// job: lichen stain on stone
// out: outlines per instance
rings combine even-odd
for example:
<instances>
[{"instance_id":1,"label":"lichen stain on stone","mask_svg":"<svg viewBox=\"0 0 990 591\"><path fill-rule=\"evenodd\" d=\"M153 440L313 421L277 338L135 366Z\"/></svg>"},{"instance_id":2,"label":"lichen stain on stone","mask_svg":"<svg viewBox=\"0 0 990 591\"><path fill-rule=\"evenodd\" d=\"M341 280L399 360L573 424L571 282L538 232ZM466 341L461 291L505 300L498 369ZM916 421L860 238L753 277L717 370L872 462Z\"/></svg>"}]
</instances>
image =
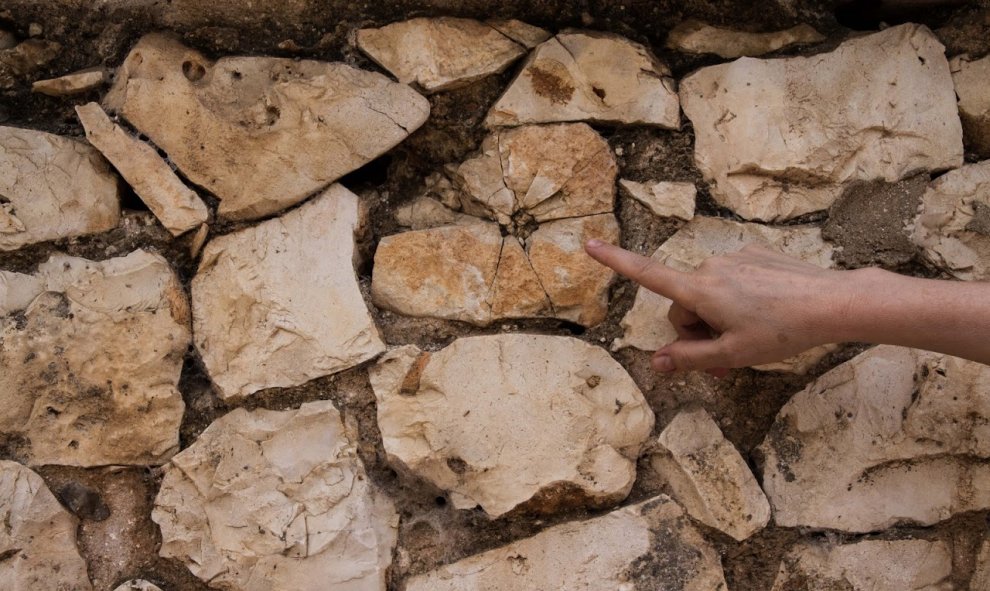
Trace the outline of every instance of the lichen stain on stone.
<instances>
[{"instance_id":1,"label":"lichen stain on stone","mask_svg":"<svg viewBox=\"0 0 990 591\"><path fill-rule=\"evenodd\" d=\"M526 72L530 76L533 88L536 93L549 99L552 103L559 104L565 104L570 100L574 93L575 87L569 83L561 76L544 68L535 66Z\"/></svg>"}]
</instances>

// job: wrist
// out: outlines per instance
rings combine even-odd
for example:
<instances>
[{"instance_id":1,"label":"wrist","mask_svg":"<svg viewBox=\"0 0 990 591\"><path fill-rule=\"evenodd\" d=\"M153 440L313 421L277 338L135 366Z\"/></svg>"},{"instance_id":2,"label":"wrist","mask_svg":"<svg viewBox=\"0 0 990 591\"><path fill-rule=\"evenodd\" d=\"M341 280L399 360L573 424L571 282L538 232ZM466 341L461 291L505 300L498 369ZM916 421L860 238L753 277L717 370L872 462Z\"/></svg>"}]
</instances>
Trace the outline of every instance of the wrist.
<instances>
[{"instance_id":1,"label":"wrist","mask_svg":"<svg viewBox=\"0 0 990 591\"><path fill-rule=\"evenodd\" d=\"M823 342L835 343L852 342L874 342L876 333L883 320L883 309L886 295L897 289L895 284L901 276L878 268L863 268L863 269L831 271L832 277L826 288L826 292L821 294L822 303L818 323L818 329Z\"/></svg>"}]
</instances>

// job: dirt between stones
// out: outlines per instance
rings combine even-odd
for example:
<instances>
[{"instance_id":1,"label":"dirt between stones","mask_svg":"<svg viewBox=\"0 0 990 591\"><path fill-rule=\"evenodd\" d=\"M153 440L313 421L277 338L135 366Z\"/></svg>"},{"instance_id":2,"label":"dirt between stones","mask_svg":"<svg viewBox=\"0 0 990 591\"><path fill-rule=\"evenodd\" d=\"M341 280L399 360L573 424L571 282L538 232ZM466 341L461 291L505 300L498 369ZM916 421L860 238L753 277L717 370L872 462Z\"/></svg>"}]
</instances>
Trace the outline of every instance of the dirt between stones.
<instances>
[{"instance_id":1,"label":"dirt between stones","mask_svg":"<svg viewBox=\"0 0 990 591\"><path fill-rule=\"evenodd\" d=\"M135 40L146 32L171 29L186 43L213 56L236 53L344 61L365 69L381 70L345 43L348 32L359 26L378 26L407 17L441 15L518 18L554 31L573 26L613 31L650 46L678 77L718 59L680 54L662 48L666 32L686 17L749 30L771 30L806 22L832 38L844 31L824 4L809 1L754 3L728 0L593 2L577 0L462 2L395 0L378 3L310 2L270 2L253 14L226 1L208 3L180 2L188 18L165 24L158 14L115 1L93 10L87 2L11 0L0 11L0 25L26 37L29 23L42 23L46 37L71 48L35 75L41 79L99 64L117 67ZM392 590L407 576L531 535L553 524L597 514L579 510L538 518L519 514L492 521L479 511L455 511L441 494L425 484L400 478L387 464L376 421L375 401L364 365L293 388L265 390L240 403L224 402L215 394L197 353L190 347L179 386L187 407L180 433L183 450L214 420L236 407L283 410L314 400L333 400L346 420L358 423L359 451L371 478L394 499L401 516L398 549L390 577ZM631 306L637 287L622 279L612 287L607 320L588 330L568 322L548 319L509 321L482 328L452 321L402 317L370 306L371 256L379 238L398 232L393 212L421 189L425 178L448 162L461 162L486 136L481 120L513 76L513 68L460 89L428 96L432 111L426 124L386 155L343 178L341 182L371 204L371 225L360 246L364 262L358 269L362 292L388 345L414 344L426 351L437 351L461 336L514 332L571 335L603 347L622 334L618 323ZM112 589L115 584L139 575L168 590L203 591L210 589L179 562L158 557L161 535L149 515L162 478L159 469L84 469L49 466L38 470L53 492L75 482L97 491L111 511L107 520L81 519L78 540L96 589ZM752 465L751 450L762 441L780 407L811 380L864 349L851 344L827 356L805 376L738 370L722 381L703 375L658 375L649 368L649 354L628 348L614 355L641 388L657 416L655 437L685 403L701 403ZM926 277L934 273L917 263L894 230L917 200L915 180L891 186L864 185L855 189L833 209L831 238L845 247L843 262L850 266L879 264ZM30 246L0 256L0 269L30 273L55 250L100 261L141 247L158 252L171 262L187 290L197 265L189 254L190 235L173 240L133 194L128 194L120 227L101 235ZM680 131L597 127L616 154L622 178L696 182L699 189L698 214L734 217L712 201L693 161L693 131L687 122ZM795 541L827 537L770 526L742 543L702 526L721 554L730 591L769 590L782 556ZM102 90L66 99L31 93L26 83L0 95L0 123L83 137L72 106L100 98ZM892 539L914 537L943 540L955 547L954 583L963 588L972 571L976 548L986 528L987 512L958 516L931 528L899 527L869 538ZM649 255L684 223L658 218L621 192L616 207L624 247ZM643 463L627 505L664 491ZM980 47L986 30L971 24L951 39L957 47ZM320 9L282 19L280 5L320 4ZM0 441L0 458L18 459L17 441ZM229 233L243 224L226 222L211 228L214 235ZM875 242L877 225L890 231L890 241ZM794 222L823 221L824 215L813 214ZM841 541L864 537L827 535L828 539Z\"/></svg>"}]
</instances>

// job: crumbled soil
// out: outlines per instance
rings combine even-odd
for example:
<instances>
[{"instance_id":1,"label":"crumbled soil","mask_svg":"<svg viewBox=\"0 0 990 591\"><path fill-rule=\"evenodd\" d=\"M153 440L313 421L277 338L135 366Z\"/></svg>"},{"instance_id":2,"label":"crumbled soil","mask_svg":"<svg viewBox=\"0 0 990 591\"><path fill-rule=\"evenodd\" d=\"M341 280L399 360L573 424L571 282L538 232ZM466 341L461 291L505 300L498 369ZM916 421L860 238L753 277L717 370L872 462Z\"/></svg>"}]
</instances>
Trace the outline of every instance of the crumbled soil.
<instances>
[{"instance_id":1,"label":"crumbled soil","mask_svg":"<svg viewBox=\"0 0 990 591\"><path fill-rule=\"evenodd\" d=\"M25 38L30 22L43 24L45 38L60 42L64 49L56 60L35 74L35 78L52 77L93 65L119 66L131 45L145 32L172 30L188 44L214 56L237 53L343 61L366 69L381 70L345 43L354 27L379 25L406 17L440 15L519 18L555 31L571 26L613 31L649 45L679 78L697 68L720 61L710 56L683 56L662 47L667 31L685 18L699 18L716 24L760 32L807 22L831 37L819 47L833 46L847 31L829 10L833 4L799 0L753 3L734 0L628 0L608 3L583 0L489 1L396 0L374 3L309 0L257 1L250 10L235 0L101 3L95 10L87 0L8 0L0 10L0 25ZM243 400L222 401L213 390L197 352L190 347L179 386L187 407L179 436L184 449L215 419L236 407L286 409L313 400L332 399L360 432L359 450L372 479L392 496L401 514L399 543L389 588L398 589L403 578L537 532L555 523L587 517L604 511L569 510L549 517L515 514L492 521L479 511L457 511L430 485L397 473L387 463L375 418L375 403L364 365L293 388L268 390ZM83 511L79 531L81 548L98 591L134 577L149 579L168 591L208 590L178 561L157 557L160 535L149 514L161 481L161 469L46 467L38 471L56 492L74 482L94 490L110 510L110 517ZM399 231L392 212L420 191L427 175L477 149L486 132L478 123L514 75L512 69L460 89L430 96L431 116L426 124L395 149L342 180L369 205L370 230L362 245L366 261L357 269L366 297L370 280L372 254L379 238ZM704 374L659 375L649 368L649 353L631 350L615 352L657 413L656 434L685 403L705 406L746 459L763 439L780 407L812 379L864 349L850 344L829 355L805 376L737 370L721 381ZM904 218L917 206L918 178L900 183L854 187L833 209L825 226L828 237L843 247L840 261L850 267L876 264L923 276L932 272L916 264L900 233ZM425 350L438 350L461 336L521 331L574 336L606 348L621 332L619 321L632 304L636 287L621 279L612 288L607 321L590 329L559 320L514 320L480 328L453 321L407 318L368 305L388 345L414 344ZM11 253L0 253L0 269L30 273L55 250L102 261L144 247L167 257L188 288L197 264L188 252L191 235L173 239L132 194L120 227L101 235L30 246ZM693 131L687 121L680 130L598 127L617 154L621 179L693 181L699 187L698 214L735 217L712 200L693 159ZM700 525L721 553L730 591L769 590L782 556L793 542L826 535L770 526L741 544ZM0 123L82 137L72 106L101 97L99 92L64 99L31 93L28 81L0 94ZM959 516L930 528L893 528L878 537L921 537L946 540L956 551L955 585L966 589L978 540L986 532L986 511ZM634 200L621 195L616 203L624 247L649 255L683 224L658 218ZM986 54L990 11L960 10L924 13L919 20L937 28L950 48ZM665 489L643 468L626 504L641 501ZM17 441L0 440L0 457L16 457ZM219 235L237 229L239 224L219 224L210 231ZM794 223L822 223L827 216L815 213ZM794 54L816 50L805 46L779 53ZM857 539L828 534L828 539Z\"/></svg>"}]
</instances>

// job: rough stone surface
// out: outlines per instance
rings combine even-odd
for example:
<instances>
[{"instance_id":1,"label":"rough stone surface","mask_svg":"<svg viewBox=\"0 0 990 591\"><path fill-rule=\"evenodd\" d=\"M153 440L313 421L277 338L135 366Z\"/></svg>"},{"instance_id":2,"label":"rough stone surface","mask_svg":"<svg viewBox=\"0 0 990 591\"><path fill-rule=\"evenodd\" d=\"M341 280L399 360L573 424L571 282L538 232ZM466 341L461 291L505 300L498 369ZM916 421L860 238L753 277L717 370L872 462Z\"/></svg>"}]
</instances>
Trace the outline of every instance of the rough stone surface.
<instances>
[{"instance_id":1,"label":"rough stone surface","mask_svg":"<svg viewBox=\"0 0 990 591\"><path fill-rule=\"evenodd\" d=\"M977 590L990 589L990 538L982 543L976 558L976 566L970 582L970 589Z\"/></svg>"},{"instance_id":2,"label":"rough stone surface","mask_svg":"<svg viewBox=\"0 0 990 591\"><path fill-rule=\"evenodd\" d=\"M99 88L107 80L107 71L101 67L94 67L67 74L58 78L39 80L32 83L32 91L52 96L68 96L87 92Z\"/></svg>"},{"instance_id":3,"label":"rough stone surface","mask_svg":"<svg viewBox=\"0 0 990 591\"><path fill-rule=\"evenodd\" d=\"M124 257L98 262L55 254L32 276L0 271L0 365L0 434L23 439L16 455L31 465L53 464L83 466L122 464L162 464L179 449L179 427L185 407L177 387L184 357L190 341L188 301L179 281L163 257L139 250Z\"/></svg>"},{"instance_id":4,"label":"rough stone surface","mask_svg":"<svg viewBox=\"0 0 990 591\"><path fill-rule=\"evenodd\" d=\"M498 517L520 507L544 513L575 505L606 506L625 497L634 483L636 458L653 426L653 413L628 373L602 349L570 337L514 334L462 338L437 353L423 353L411 345L388 353L370 373L378 404L378 422L390 463L447 491L455 508L466 509L480 506L489 516Z\"/></svg>"},{"instance_id":5,"label":"rough stone surface","mask_svg":"<svg viewBox=\"0 0 990 591\"><path fill-rule=\"evenodd\" d=\"M548 40L552 35L544 29L537 27L516 19L492 19L485 22L487 24L506 36L529 49L531 49Z\"/></svg>"},{"instance_id":6,"label":"rough stone surface","mask_svg":"<svg viewBox=\"0 0 990 591\"><path fill-rule=\"evenodd\" d=\"M660 496L642 503L616 510L603 516L580 522L567 523L550 528L532 537L454 563L412 578L407 582L406 591L473 591L483 589L506 591L529 591L535 589L598 589L676 591L724 591L726 585L717 553L690 524L680 507L667 497Z\"/></svg>"},{"instance_id":7,"label":"rough stone surface","mask_svg":"<svg viewBox=\"0 0 990 591\"><path fill-rule=\"evenodd\" d=\"M106 162L95 149L79 141L38 131L0 126L0 250L13 250L27 244L106 231L117 226L120 215L117 181Z\"/></svg>"},{"instance_id":8,"label":"rough stone surface","mask_svg":"<svg viewBox=\"0 0 990 591\"><path fill-rule=\"evenodd\" d=\"M990 89L986 83L990 76L990 55L979 59L972 59L967 55L954 57L950 64L955 91L958 97L958 106L967 148L984 157L990 157Z\"/></svg>"},{"instance_id":9,"label":"rough stone surface","mask_svg":"<svg viewBox=\"0 0 990 591\"><path fill-rule=\"evenodd\" d=\"M391 501L372 487L355 447L356 434L345 427L332 401L304 403L298 410L280 411L238 409L213 422L190 447L175 456L168 467L151 516L162 529L161 556L179 558L196 576L223 591L325 589L384 591L386 575L396 541L398 518Z\"/></svg>"},{"instance_id":10,"label":"rough stone surface","mask_svg":"<svg viewBox=\"0 0 990 591\"><path fill-rule=\"evenodd\" d=\"M118 586L114 591L163 591L156 585L143 579L133 579Z\"/></svg>"},{"instance_id":11,"label":"rough stone surface","mask_svg":"<svg viewBox=\"0 0 990 591\"><path fill-rule=\"evenodd\" d=\"M431 197L421 196L398 208L395 213L396 220L400 226L414 230L420 230L449 225L476 224L480 221L476 217L464 214L448 207L441 202Z\"/></svg>"},{"instance_id":12,"label":"rough stone surface","mask_svg":"<svg viewBox=\"0 0 990 591\"><path fill-rule=\"evenodd\" d=\"M844 184L859 180L899 181L920 171L954 169L963 163L962 135L948 66L942 46L926 27L908 24L846 41L834 51L816 56L769 60L746 58L700 70L681 81L680 93L682 105L696 132L695 161L705 178L713 183L712 197L745 218L768 221L783 220L827 208L841 193Z\"/></svg>"},{"instance_id":13,"label":"rough stone surface","mask_svg":"<svg viewBox=\"0 0 990 591\"><path fill-rule=\"evenodd\" d=\"M948 546L942 541L912 540L882 541L867 540L851 544L837 545L802 543L789 552L782 562L772 591L787 591L792 589L860 591L888 590L909 591L945 591L955 588L950 581L952 570L952 556ZM975 591L982 587L970 587Z\"/></svg>"},{"instance_id":14,"label":"rough stone surface","mask_svg":"<svg viewBox=\"0 0 990 591\"><path fill-rule=\"evenodd\" d=\"M607 123L652 125L674 129L679 127L680 122L678 97L668 68L643 46L619 36L598 32L568 30L562 32L535 48L516 78L491 109L485 121L489 127L551 122L578 121L593 121Z\"/></svg>"},{"instance_id":15,"label":"rough stone surface","mask_svg":"<svg viewBox=\"0 0 990 591\"><path fill-rule=\"evenodd\" d=\"M430 104L407 86L389 81L384 75L355 69L345 64L261 57L229 57L213 62L165 35L154 34L144 37L128 54L103 104L123 116L163 150L189 180L221 198L219 213L226 218L239 220L263 217L299 202L395 146L426 120Z\"/></svg>"},{"instance_id":16,"label":"rough stone surface","mask_svg":"<svg viewBox=\"0 0 990 591\"><path fill-rule=\"evenodd\" d=\"M89 591L93 589L88 579L86 565L76 545L77 519L60 506L39 475L15 462L0 460L0 515L5 526L0 533L0 556L5 557L0 563L0 588L11 591L29 591L45 589L64 591Z\"/></svg>"},{"instance_id":17,"label":"rough stone surface","mask_svg":"<svg viewBox=\"0 0 990 591\"><path fill-rule=\"evenodd\" d=\"M85 130L87 140L105 156L169 231L176 236L202 225L207 221L209 213L205 205L198 195L184 184L152 147L134 137L112 122L97 102L75 107L77 115Z\"/></svg>"},{"instance_id":18,"label":"rough stone surface","mask_svg":"<svg viewBox=\"0 0 990 591\"><path fill-rule=\"evenodd\" d=\"M657 249L652 258L679 271L693 271L707 258L737 251L749 244L756 244L822 267L831 267L833 248L821 240L821 232L818 228L806 227L773 228L759 224L739 223L719 218L696 217ZM614 342L613 349L628 347L649 351L656 350L677 339L677 334L667 316L672 301L640 286L632 307L622 320L623 336ZM802 374L835 347L831 345L823 345L781 362L760 366L755 369L786 371Z\"/></svg>"},{"instance_id":19,"label":"rough stone surface","mask_svg":"<svg viewBox=\"0 0 990 591\"><path fill-rule=\"evenodd\" d=\"M0 89L6 89L13 88L26 77L55 59L59 54L62 46L58 43L39 39L28 39L11 48L0 50Z\"/></svg>"},{"instance_id":20,"label":"rough stone surface","mask_svg":"<svg viewBox=\"0 0 990 591\"><path fill-rule=\"evenodd\" d=\"M6 50L14 48L18 44L18 40L16 35L9 31L0 29L0 50Z\"/></svg>"},{"instance_id":21,"label":"rough stone surface","mask_svg":"<svg viewBox=\"0 0 990 591\"><path fill-rule=\"evenodd\" d=\"M745 461L733 445L725 439L718 426L704 409L680 412L662 431L657 441L659 452L650 456L651 467L670 486L673 498L694 518L741 541L749 537L767 525L770 518L770 505Z\"/></svg>"},{"instance_id":22,"label":"rough stone surface","mask_svg":"<svg viewBox=\"0 0 990 591\"><path fill-rule=\"evenodd\" d=\"M694 217L697 192L695 185L689 182L673 182L663 181L642 183L625 179L621 179L618 183L629 195L647 207L656 215L662 217L672 217L688 221Z\"/></svg>"},{"instance_id":23,"label":"rough stone surface","mask_svg":"<svg viewBox=\"0 0 990 591\"><path fill-rule=\"evenodd\" d=\"M923 196L918 216L914 222L913 241L923 249L925 258L935 265L960 279L971 280L990 280L990 161L983 161L948 173L933 181Z\"/></svg>"},{"instance_id":24,"label":"rough stone surface","mask_svg":"<svg viewBox=\"0 0 990 591\"><path fill-rule=\"evenodd\" d=\"M790 527L828 528L853 532L879 531L899 523L930 525L962 512L990 508L990 436L984 419L990 411L986 393L990 387L990 368L977 363L912 349L881 346L868 351L826 373L796 395L783 407L759 450L763 457L763 485L772 506L776 525Z\"/></svg>"},{"instance_id":25,"label":"rough stone surface","mask_svg":"<svg viewBox=\"0 0 990 591\"><path fill-rule=\"evenodd\" d=\"M667 38L666 47L688 53L703 54L707 53L730 59L746 56L758 56L797 44L818 43L826 39L812 27L804 23L785 30L761 33L747 32L712 26L696 20L689 19L684 21L672 30Z\"/></svg>"},{"instance_id":26,"label":"rough stone surface","mask_svg":"<svg viewBox=\"0 0 990 591\"><path fill-rule=\"evenodd\" d=\"M381 353L385 348L359 289L355 273L355 234L363 228L364 216L358 197L337 183L310 202L282 216L211 240L204 249L198 272L192 282L193 322L196 346L211 377L224 398L244 396L265 388L294 386L359 364Z\"/></svg>"},{"instance_id":27,"label":"rough stone surface","mask_svg":"<svg viewBox=\"0 0 990 591\"><path fill-rule=\"evenodd\" d=\"M442 17L438 18L418 18L390 24L376 29L361 29L356 32L356 45L373 60L393 74L401 83L415 83L429 93L456 88L486 76L504 71L511 64L525 54L526 48L492 26L472 19Z\"/></svg>"}]
</instances>

